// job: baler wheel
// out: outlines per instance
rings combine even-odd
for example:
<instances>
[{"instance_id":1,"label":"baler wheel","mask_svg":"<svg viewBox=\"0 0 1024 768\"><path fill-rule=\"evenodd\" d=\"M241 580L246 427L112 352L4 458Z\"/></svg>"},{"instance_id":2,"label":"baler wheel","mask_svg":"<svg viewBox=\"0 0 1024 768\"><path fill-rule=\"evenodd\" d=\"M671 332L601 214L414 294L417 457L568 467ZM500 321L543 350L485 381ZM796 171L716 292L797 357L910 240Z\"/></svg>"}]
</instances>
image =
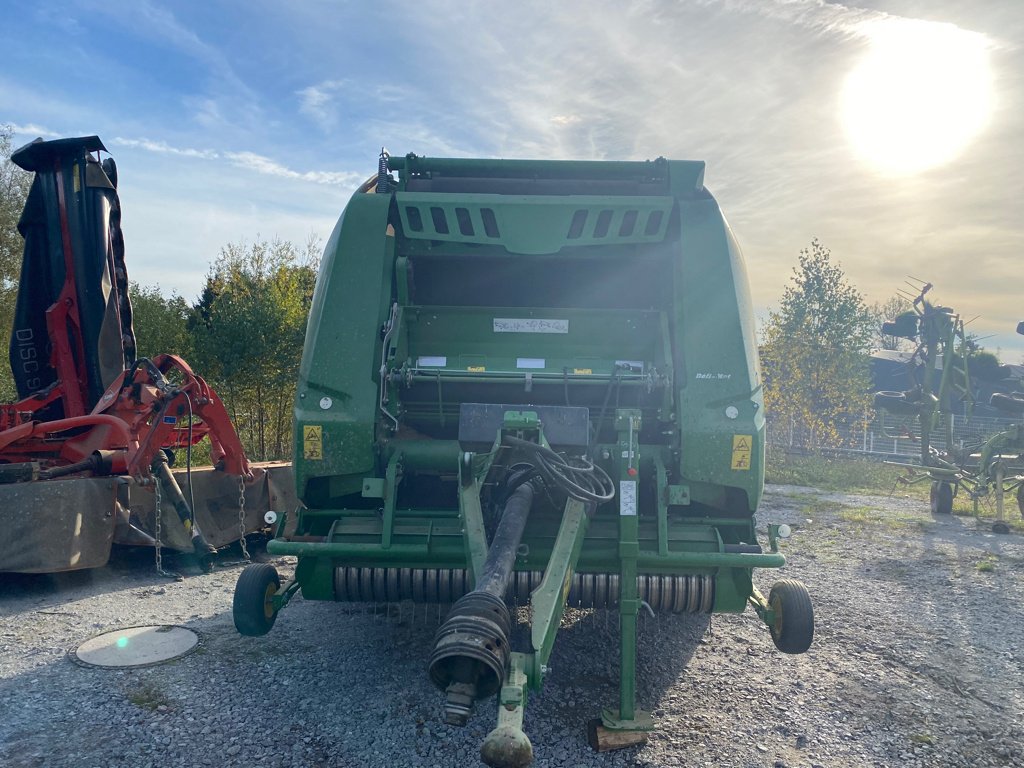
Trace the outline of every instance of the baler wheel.
<instances>
[{"instance_id":1,"label":"baler wheel","mask_svg":"<svg viewBox=\"0 0 1024 768\"><path fill-rule=\"evenodd\" d=\"M233 599L233 616L235 627L240 634L253 637L267 634L275 623L277 612L273 605L273 597L280 586L280 579L276 570L272 565L264 563L256 563L248 566L243 570L236 584Z\"/></svg>"},{"instance_id":2,"label":"baler wheel","mask_svg":"<svg viewBox=\"0 0 1024 768\"><path fill-rule=\"evenodd\" d=\"M948 515L952 513L953 495L953 489L950 483L935 481L931 484L930 495L930 505L932 514L937 514Z\"/></svg>"},{"instance_id":3,"label":"baler wheel","mask_svg":"<svg viewBox=\"0 0 1024 768\"><path fill-rule=\"evenodd\" d=\"M774 621L769 627L774 644L781 651L788 654L798 654L806 652L812 643L814 631L814 620L813 609L809 594L805 586L797 580L786 579L775 582L770 592L768 602L775 615Z\"/></svg>"}]
</instances>

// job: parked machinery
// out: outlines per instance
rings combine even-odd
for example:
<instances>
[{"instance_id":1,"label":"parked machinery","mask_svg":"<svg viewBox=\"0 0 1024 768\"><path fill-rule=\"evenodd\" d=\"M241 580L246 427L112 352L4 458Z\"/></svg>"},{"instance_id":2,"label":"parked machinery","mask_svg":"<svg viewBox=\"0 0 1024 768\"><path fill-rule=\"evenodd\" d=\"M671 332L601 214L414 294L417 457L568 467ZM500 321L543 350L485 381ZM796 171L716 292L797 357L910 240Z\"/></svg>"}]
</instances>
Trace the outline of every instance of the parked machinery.
<instances>
[{"instance_id":1,"label":"parked machinery","mask_svg":"<svg viewBox=\"0 0 1024 768\"><path fill-rule=\"evenodd\" d=\"M930 505L933 514L951 514L955 496L962 488L972 500L977 515L980 499L993 495L997 512L993 532L1008 533L1004 503L1004 495L1016 493L1019 507L1024 516L1024 476L1021 472L1024 455L1024 423L1018 423L986 439L967 445L955 445L952 432L952 412L955 399L966 401L968 416L974 399L969 368L968 344L962 320L951 308L934 305L925 298L933 286L926 282L913 299L912 309L883 324L882 334L914 341L917 346L908 364L915 368L916 386L905 392L876 392L874 398L875 408L916 420L918 429L916 436L908 430L902 434L920 442L920 463L885 462L909 470L905 482L930 481ZM1024 416L1024 393L993 393L989 404L1009 416L1019 418ZM1024 322L1017 326L1018 333L1024 333Z\"/></svg>"},{"instance_id":2,"label":"parked machinery","mask_svg":"<svg viewBox=\"0 0 1024 768\"><path fill-rule=\"evenodd\" d=\"M179 357L165 353L150 359L136 357L114 158L99 159L104 147L98 136L32 142L13 153L12 162L36 174L18 228L26 241L10 345L10 362L20 401L0 406L0 525L8 534L0 544L0 572L53 572L103 566L114 543L169 548L206 558L220 547L264 526L264 512L293 498L288 467L250 465L219 396ZM186 455L205 436L210 440L214 467L171 472L169 462L175 449Z\"/></svg>"},{"instance_id":3,"label":"parked machinery","mask_svg":"<svg viewBox=\"0 0 1024 768\"><path fill-rule=\"evenodd\" d=\"M813 641L813 612L807 591L798 581L780 580L766 598L751 583L754 567L781 568L780 526L769 526L767 552L757 540L754 516L763 490L764 416L752 312L741 253L704 180L704 162L564 162L391 157L382 152L378 173L352 197L327 245L309 319L296 402L296 484L306 508L280 520L269 553L299 556L294 579L282 584L272 565L252 565L241 574L234 597L234 624L243 635L263 635L296 591L318 600L454 603L424 659L431 679L446 696L445 720L464 724L475 701L498 696L498 725L483 744L482 757L489 765L525 765L533 750L521 728L528 691L540 690L565 605L617 610L621 629L620 701L603 710L593 737L598 748L640 740L655 723L636 701L636 626L641 606L664 612L740 612L751 603L782 651L801 654ZM529 648L510 647L510 599L532 607Z\"/></svg>"}]
</instances>

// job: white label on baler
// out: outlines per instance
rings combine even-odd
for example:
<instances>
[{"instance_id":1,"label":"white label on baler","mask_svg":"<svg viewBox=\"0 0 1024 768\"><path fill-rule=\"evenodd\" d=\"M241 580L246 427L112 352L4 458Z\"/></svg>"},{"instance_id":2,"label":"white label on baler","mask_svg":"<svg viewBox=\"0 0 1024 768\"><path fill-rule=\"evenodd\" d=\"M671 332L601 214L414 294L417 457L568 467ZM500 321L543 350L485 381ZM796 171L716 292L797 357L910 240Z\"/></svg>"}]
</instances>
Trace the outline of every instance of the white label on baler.
<instances>
[{"instance_id":1,"label":"white label on baler","mask_svg":"<svg viewBox=\"0 0 1024 768\"><path fill-rule=\"evenodd\" d=\"M637 483L633 480L624 480L619 482L620 516L635 516L637 513Z\"/></svg>"},{"instance_id":2,"label":"white label on baler","mask_svg":"<svg viewBox=\"0 0 1024 768\"><path fill-rule=\"evenodd\" d=\"M493 318L493 333L545 333L568 334L569 330L569 319L512 318Z\"/></svg>"},{"instance_id":3,"label":"white label on baler","mask_svg":"<svg viewBox=\"0 0 1024 768\"><path fill-rule=\"evenodd\" d=\"M447 364L447 358L443 356L422 356L417 358L417 367L445 367Z\"/></svg>"},{"instance_id":4,"label":"white label on baler","mask_svg":"<svg viewBox=\"0 0 1024 768\"><path fill-rule=\"evenodd\" d=\"M517 369L543 369L545 366L545 359L539 358L517 358Z\"/></svg>"}]
</instances>

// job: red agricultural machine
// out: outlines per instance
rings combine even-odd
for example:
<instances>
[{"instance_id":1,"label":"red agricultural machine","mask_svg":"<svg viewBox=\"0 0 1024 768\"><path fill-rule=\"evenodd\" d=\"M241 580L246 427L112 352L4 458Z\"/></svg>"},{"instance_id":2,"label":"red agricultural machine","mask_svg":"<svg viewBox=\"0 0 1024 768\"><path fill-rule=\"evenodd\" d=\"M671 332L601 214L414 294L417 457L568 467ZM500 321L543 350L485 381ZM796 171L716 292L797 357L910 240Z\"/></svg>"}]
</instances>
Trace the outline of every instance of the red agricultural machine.
<instances>
[{"instance_id":1,"label":"red agricultural machine","mask_svg":"<svg viewBox=\"0 0 1024 768\"><path fill-rule=\"evenodd\" d=\"M220 398L180 357L163 353L150 359L136 357L114 158L98 159L105 147L97 136L33 142L12 153L12 162L36 175L18 227L26 242L10 345L10 360L19 402L0 406L0 524L6 534L0 542L0 572L53 572L101 566L107 562L112 544L155 546L159 570L161 547L196 554L206 562L221 547L265 526L263 513L294 498L288 465L251 465ZM213 468L192 468L192 447L205 438L210 439ZM172 472L175 451L186 454L186 467Z\"/></svg>"}]
</instances>

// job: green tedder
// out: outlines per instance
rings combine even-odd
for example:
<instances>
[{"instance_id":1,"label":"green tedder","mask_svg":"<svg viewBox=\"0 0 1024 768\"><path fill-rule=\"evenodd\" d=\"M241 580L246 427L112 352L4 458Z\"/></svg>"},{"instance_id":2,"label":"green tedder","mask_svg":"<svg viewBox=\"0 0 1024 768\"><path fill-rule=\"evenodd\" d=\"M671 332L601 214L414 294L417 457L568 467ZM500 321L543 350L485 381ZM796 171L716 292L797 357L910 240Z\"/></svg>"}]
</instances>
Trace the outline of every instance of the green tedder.
<instances>
[{"instance_id":1,"label":"green tedder","mask_svg":"<svg viewBox=\"0 0 1024 768\"><path fill-rule=\"evenodd\" d=\"M981 499L993 496L996 508L996 519L992 526L994 533L1008 534L1010 529L1006 521L1005 496L1015 493L1020 511L1024 518L1024 392L992 393L989 404L1015 423L983 440L957 445L953 438L952 411L956 399L966 402L968 417L975 401L968 361L968 342L962 319L949 307L934 305L925 298L933 286L925 282L912 301L912 308L882 325L882 335L913 341L917 346L908 364L914 372L915 387L903 392L880 391L874 394L874 407L916 422L917 436L904 424L893 438L908 437L919 442L920 458L916 463L889 461L884 463L908 470L903 483L930 482L930 507L933 514L952 514L954 496L962 489L972 501L976 517ZM1024 334L1023 322L1017 325L1017 332ZM943 448L936 447L937 437Z\"/></svg>"},{"instance_id":2,"label":"green tedder","mask_svg":"<svg viewBox=\"0 0 1024 768\"><path fill-rule=\"evenodd\" d=\"M621 630L620 700L602 711L590 734L597 749L640 742L655 723L636 701L637 615L641 608L665 612L742 612L750 603L782 652L802 653L813 641L813 610L802 584L783 579L764 597L752 584L753 568L781 568L780 526L768 526L767 552L757 540L754 515L763 492L765 420L749 291L739 248L704 180L704 162L528 161L382 156L378 172L352 196L326 247L308 325L296 399L294 476L304 508L280 516L270 554L298 556L294 579L282 584L272 565L252 564L241 574L234 597L234 622L243 635L263 635L298 589L306 599L453 604L425 660L431 679L445 695L444 719L464 725L475 701L498 695L498 724L483 743L482 758L492 766L522 766L532 759L532 746L521 729L527 692L540 690L565 606L615 609ZM530 606L530 647L511 648L509 602Z\"/></svg>"}]
</instances>

